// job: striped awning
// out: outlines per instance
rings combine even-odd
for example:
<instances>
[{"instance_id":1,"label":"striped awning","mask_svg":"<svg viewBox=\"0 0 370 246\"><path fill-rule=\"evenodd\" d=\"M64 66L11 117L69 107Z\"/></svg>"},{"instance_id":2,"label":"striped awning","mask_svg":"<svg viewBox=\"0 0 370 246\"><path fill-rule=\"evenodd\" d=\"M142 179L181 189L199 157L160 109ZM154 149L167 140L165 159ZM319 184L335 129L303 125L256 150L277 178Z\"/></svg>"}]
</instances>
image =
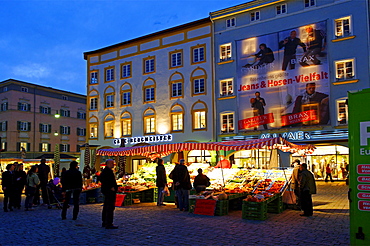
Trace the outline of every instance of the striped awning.
<instances>
[{"instance_id":1,"label":"striped awning","mask_svg":"<svg viewBox=\"0 0 370 246\"><path fill-rule=\"evenodd\" d=\"M270 138L251 140L234 141L216 142L210 142L196 143L192 142L180 143L175 143L156 145L139 146L108 149L100 149L97 151L97 155L108 156L130 156L139 155L149 157L153 159L166 156L174 152L196 150L223 151L229 151L233 150L237 151L242 150L261 149L263 148L268 149L272 149L276 148L286 152L290 152L294 153L303 151L305 154L312 153L315 148L312 144L294 144L280 137L275 138Z\"/></svg>"}]
</instances>

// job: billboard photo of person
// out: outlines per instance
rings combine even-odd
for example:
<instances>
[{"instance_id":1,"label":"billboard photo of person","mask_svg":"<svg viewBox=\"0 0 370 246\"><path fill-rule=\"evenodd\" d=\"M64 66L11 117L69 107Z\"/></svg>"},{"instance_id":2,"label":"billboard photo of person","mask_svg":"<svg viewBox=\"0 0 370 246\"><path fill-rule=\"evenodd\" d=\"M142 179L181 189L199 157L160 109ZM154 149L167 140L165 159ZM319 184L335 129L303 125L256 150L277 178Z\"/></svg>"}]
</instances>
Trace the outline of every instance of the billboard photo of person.
<instances>
[{"instance_id":1,"label":"billboard photo of person","mask_svg":"<svg viewBox=\"0 0 370 246\"><path fill-rule=\"evenodd\" d=\"M298 45L302 47L303 51L305 52L307 51L306 46L301 40L301 39L297 37L297 31L293 29L290 33L289 37L287 37L283 40L279 42L279 49L282 49L284 46L284 53L282 65L282 71L286 71L286 70L289 63L289 69L291 70L295 69L295 65L297 62L296 57L296 53Z\"/></svg>"},{"instance_id":2,"label":"billboard photo of person","mask_svg":"<svg viewBox=\"0 0 370 246\"><path fill-rule=\"evenodd\" d=\"M306 41L307 51L306 51L301 59L300 64L301 66L306 67L312 65L320 65L322 64L321 60L317 59L317 57L322 57L326 55L322 51L325 50L326 44L326 35L324 31L323 30L315 29L311 25L304 28L307 35L306 37Z\"/></svg>"},{"instance_id":3,"label":"billboard photo of person","mask_svg":"<svg viewBox=\"0 0 370 246\"><path fill-rule=\"evenodd\" d=\"M255 93L255 98L251 98L251 106L253 109L253 115L256 116L260 116L265 114L264 112L264 108L266 105L265 99L261 97L260 96L260 92L258 91L256 92ZM263 125L264 129L267 129L267 124L265 124ZM257 127L255 127L254 130L257 130Z\"/></svg>"},{"instance_id":4,"label":"billboard photo of person","mask_svg":"<svg viewBox=\"0 0 370 246\"><path fill-rule=\"evenodd\" d=\"M271 63L275 60L273 51L264 43L263 43L259 45L260 50L259 51L259 52L250 56L255 56L255 59L253 63L251 64L248 63L243 66L243 67L247 68L251 68L257 69L262 66L264 66L267 64Z\"/></svg>"}]
</instances>

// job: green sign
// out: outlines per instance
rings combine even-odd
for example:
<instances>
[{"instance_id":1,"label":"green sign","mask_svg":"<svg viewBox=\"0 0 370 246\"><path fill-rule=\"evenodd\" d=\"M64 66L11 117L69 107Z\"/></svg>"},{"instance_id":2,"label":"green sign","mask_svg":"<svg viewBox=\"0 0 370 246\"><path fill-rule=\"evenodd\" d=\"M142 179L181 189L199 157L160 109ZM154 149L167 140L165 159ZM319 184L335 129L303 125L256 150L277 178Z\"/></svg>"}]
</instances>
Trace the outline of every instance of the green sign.
<instances>
[{"instance_id":1,"label":"green sign","mask_svg":"<svg viewBox=\"0 0 370 246\"><path fill-rule=\"evenodd\" d=\"M349 177L350 185L350 235L351 245L370 245L370 224L369 220L370 216L370 111L367 110L370 108L370 89L366 89L356 92L348 92L348 99L349 138L350 154L350 179Z\"/></svg>"}]
</instances>

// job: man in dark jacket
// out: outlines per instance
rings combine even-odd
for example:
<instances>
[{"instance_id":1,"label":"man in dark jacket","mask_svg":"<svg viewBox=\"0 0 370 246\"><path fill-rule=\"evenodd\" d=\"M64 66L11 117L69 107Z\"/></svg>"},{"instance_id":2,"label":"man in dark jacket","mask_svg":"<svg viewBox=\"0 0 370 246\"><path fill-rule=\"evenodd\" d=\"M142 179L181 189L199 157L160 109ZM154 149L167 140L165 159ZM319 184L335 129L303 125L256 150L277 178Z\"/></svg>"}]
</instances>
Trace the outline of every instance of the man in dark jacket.
<instances>
[{"instance_id":1,"label":"man in dark jacket","mask_svg":"<svg viewBox=\"0 0 370 246\"><path fill-rule=\"evenodd\" d=\"M173 181L178 198L179 206L180 211L188 211L189 209L189 196L191 187L190 176L187 167L185 166L185 162L182 158L182 160L180 160L180 163L173 172Z\"/></svg>"},{"instance_id":2,"label":"man in dark jacket","mask_svg":"<svg viewBox=\"0 0 370 246\"><path fill-rule=\"evenodd\" d=\"M73 202L74 206L73 211L73 220L76 220L79 212L80 192L81 194L83 182L82 181L82 176L81 172L77 169L78 165L77 161L72 161L70 164L70 169L64 173L63 178L61 181L62 185L62 192L65 193L65 198L64 202L61 216L63 220L65 220L69 202L70 202L71 196L73 193Z\"/></svg>"},{"instance_id":3,"label":"man in dark jacket","mask_svg":"<svg viewBox=\"0 0 370 246\"><path fill-rule=\"evenodd\" d=\"M156 177L157 175L156 182L156 186L158 187L158 191L157 206L165 206L165 204L163 204L164 196L164 189L167 185L167 181L165 168L163 164L163 159L158 159L156 170Z\"/></svg>"},{"instance_id":4,"label":"man in dark jacket","mask_svg":"<svg viewBox=\"0 0 370 246\"><path fill-rule=\"evenodd\" d=\"M282 70L285 71L289 63L290 70L291 69L295 69L296 59L296 50L298 45L302 47L304 52L306 52L306 46L300 39L296 37L297 34L295 30L290 31L290 36L279 42L279 49L283 48L284 46L284 57L282 66Z\"/></svg>"},{"instance_id":5,"label":"man in dark jacket","mask_svg":"<svg viewBox=\"0 0 370 246\"><path fill-rule=\"evenodd\" d=\"M311 216L313 215L313 211L312 194L316 194L316 186L315 179L312 173L308 170L307 169L307 164L303 163L300 167L301 172L299 180L300 195L301 207L304 213L299 216Z\"/></svg>"},{"instance_id":6,"label":"man in dark jacket","mask_svg":"<svg viewBox=\"0 0 370 246\"><path fill-rule=\"evenodd\" d=\"M13 164L9 164L5 167L7 171L3 172L2 177L2 187L4 194L4 201L3 199L4 205L4 212L8 212L8 208L11 211L13 211L12 205L13 207L14 205L15 179L14 174L14 166Z\"/></svg>"},{"instance_id":7,"label":"man in dark jacket","mask_svg":"<svg viewBox=\"0 0 370 246\"><path fill-rule=\"evenodd\" d=\"M50 168L47 164L46 166L46 159L42 158L40 161L40 163L38 166L38 174L40 181L40 186L42 195L43 203L44 204L50 204L48 194L46 189L47 189L46 187L49 180Z\"/></svg>"},{"instance_id":8,"label":"man in dark jacket","mask_svg":"<svg viewBox=\"0 0 370 246\"><path fill-rule=\"evenodd\" d=\"M197 193L199 193L206 190L206 187L210 186L210 180L207 176L203 174L203 171L200 167L198 170L198 175L195 177L193 185Z\"/></svg>"},{"instance_id":9,"label":"man in dark jacket","mask_svg":"<svg viewBox=\"0 0 370 246\"><path fill-rule=\"evenodd\" d=\"M109 158L106 162L106 166L100 174L101 190L104 196L104 201L102 213L102 226L106 228L107 229L116 229L119 227L113 225L113 221L115 206L116 197L116 193L118 188L113 170L114 166L114 160L110 159Z\"/></svg>"}]
</instances>

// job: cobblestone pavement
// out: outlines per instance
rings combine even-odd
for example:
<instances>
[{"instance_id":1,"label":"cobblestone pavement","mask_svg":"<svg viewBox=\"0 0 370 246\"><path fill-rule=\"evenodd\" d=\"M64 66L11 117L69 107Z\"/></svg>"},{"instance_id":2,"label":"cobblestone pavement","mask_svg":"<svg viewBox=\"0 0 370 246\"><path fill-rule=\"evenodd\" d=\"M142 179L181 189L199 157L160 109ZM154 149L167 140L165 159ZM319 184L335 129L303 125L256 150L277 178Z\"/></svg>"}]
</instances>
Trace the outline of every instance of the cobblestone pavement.
<instances>
[{"instance_id":1,"label":"cobblestone pavement","mask_svg":"<svg viewBox=\"0 0 370 246\"><path fill-rule=\"evenodd\" d=\"M269 214L266 221L246 220L242 219L242 211L231 211L225 216L207 216L191 214L178 211L173 204L167 202L167 206L158 207L153 203L145 203L116 208L115 213L115 224L120 227L116 230L108 230L101 227L101 204L80 205L80 216L76 221L72 220L72 207L68 211L67 220L61 220L60 211L56 208L38 207L33 211L16 210L8 213L0 211L0 245L155 245L349 245L349 206L347 198L348 186L343 182L335 182L331 183L317 182L318 188L318 194L313 196L314 204L314 217L300 217L300 211L287 209L282 214ZM1 203L4 196L0 195Z\"/></svg>"}]
</instances>

